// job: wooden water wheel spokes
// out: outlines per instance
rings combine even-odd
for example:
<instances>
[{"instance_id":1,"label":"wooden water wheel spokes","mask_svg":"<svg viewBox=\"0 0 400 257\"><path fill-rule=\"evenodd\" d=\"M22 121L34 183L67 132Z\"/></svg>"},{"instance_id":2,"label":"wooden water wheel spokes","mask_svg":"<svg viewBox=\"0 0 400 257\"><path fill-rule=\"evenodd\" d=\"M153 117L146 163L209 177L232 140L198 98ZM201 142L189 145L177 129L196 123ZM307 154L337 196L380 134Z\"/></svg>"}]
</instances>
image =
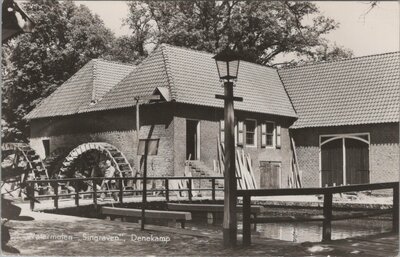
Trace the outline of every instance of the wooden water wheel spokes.
<instances>
[{"instance_id":1,"label":"wooden water wheel spokes","mask_svg":"<svg viewBox=\"0 0 400 257\"><path fill-rule=\"evenodd\" d=\"M13 183L17 183L20 189L19 196L22 192L21 184L22 186L28 178L28 175L30 175L29 179L40 180L44 180L49 179L48 173L46 168L42 160L35 150L30 147L28 143L3 143L1 146L3 154L8 152L8 155L15 154L13 166L7 168L8 174L5 176L13 180ZM42 189L49 189L50 185L47 183L38 183L36 189L38 191ZM21 172L22 169L25 172ZM16 178L18 182L15 182Z\"/></svg>"},{"instance_id":2,"label":"wooden water wheel spokes","mask_svg":"<svg viewBox=\"0 0 400 257\"><path fill-rule=\"evenodd\" d=\"M92 142L86 143L80 145L75 148L68 154L64 160L60 169L60 174L64 174L70 171L73 166L75 161L81 156L85 153L91 150L95 150L100 152L106 155L107 157L112 163L118 173L120 177L130 176L134 173L132 168L124 154L120 150L114 146L108 143L102 142Z\"/></svg>"}]
</instances>

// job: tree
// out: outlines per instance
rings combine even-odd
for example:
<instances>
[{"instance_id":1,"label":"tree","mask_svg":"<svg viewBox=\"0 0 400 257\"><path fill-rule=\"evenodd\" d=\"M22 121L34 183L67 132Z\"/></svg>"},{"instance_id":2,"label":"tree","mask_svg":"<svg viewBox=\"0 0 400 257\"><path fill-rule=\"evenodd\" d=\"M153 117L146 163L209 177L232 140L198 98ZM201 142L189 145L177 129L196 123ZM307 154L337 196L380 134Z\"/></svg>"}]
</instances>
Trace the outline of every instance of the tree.
<instances>
[{"instance_id":1,"label":"tree","mask_svg":"<svg viewBox=\"0 0 400 257\"><path fill-rule=\"evenodd\" d=\"M308 62L321 62L337 60L349 58L353 57L353 53L352 50L337 45L336 43L332 44L326 43L327 44L322 44L322 45L315 48L315 50L308 55Z\"/></svg>"},{"instance_id":2,"label":"tree","mask_svg":"<svg viewBox=\"0 0 400 257\"><path fill-rule=\"evenodd\" d=\"M121 36L114 41L113 46L108 53L103 56L104 59L126 63L134 64L138 62L148 55L146 49L140 48L142 44L137 44L137 39L133 36Z\"/></svg>"},{"instance_id":3,"label":"tree","mask_svg":"<svg viewBox=\"0 0 400 257\"><path fill-rule=\"evenodd\" d=\"M226 1L155 1L129 2L130 13L125 22L130 26L134 35L141 39L137 42L144 50L146 45L151 43L155 44L166 43L211 52L217 52L228 45L235 50L242 52L247 60L270 66L277 54L284 53L295 53L305 56L312 56L316 54L315 49L327 42L322 37L338 27L338 23L327 17L322 16L315 4L308 2L270 1ZM311 16L311 21L305 19Z\"/></svg>"},{"instance_id":4,"label":"tree","mask_svg":"<svg viewBox=\"0 0 400 257\"><path fill-rule=\"evenodd\" d=\"M35 23L35 28L33 32L28 34L23 34L3 46L2 57L3 74L2 99L2 141L24 141L29 134L28 125L22 118L30 111L43 99L53 92L56 88L69 78L92 58L97 58L108 52L114 39L112 32L104 26L103 22L97 15L93 15L85 6L77 6L71 1L40 0L25 3L24 8Z\"/></svg>"}]
</instances>

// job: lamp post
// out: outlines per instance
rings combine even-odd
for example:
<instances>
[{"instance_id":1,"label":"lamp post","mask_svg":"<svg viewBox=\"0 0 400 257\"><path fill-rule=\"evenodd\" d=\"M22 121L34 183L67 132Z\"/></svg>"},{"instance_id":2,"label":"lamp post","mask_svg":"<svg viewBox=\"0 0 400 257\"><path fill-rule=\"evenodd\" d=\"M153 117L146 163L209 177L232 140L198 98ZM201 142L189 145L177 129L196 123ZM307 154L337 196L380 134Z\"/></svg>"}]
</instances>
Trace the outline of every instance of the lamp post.
<instances>
[{"instance_id":1,"label":"lamp post","mask_svg":"<svg viewBox=\"0 0 400 257\"><path fill-rule=\"evenodd\" d=\"M236 212L237 190L237 184L235 172L235 156L234 133L234 101L241 101L244 99L233 96L233 81L237 80L237 76L239 67L239 56L234 52L228 48L213 57L215 59L220 80L224 82L224 95L216 95L216 99L224 99L224 109L225 155L224 190L224 207L223 230L223 242L225 247L232 247L236 246L237 238L237 223Z\"/></svg>"}]
</instances>

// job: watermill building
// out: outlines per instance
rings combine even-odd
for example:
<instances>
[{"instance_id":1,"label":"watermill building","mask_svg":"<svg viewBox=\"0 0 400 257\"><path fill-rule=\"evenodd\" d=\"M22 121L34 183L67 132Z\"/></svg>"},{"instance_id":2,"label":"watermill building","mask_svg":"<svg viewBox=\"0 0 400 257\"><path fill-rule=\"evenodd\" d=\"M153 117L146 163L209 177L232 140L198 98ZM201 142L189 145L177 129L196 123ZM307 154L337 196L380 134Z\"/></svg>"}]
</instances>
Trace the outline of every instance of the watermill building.
<instances>
[{"instance_id":1,"label":"watermill building","mask_svg":"<svg viewBox=\"0 0 400 257\"><path fill-rule=\"evenodd\" d=\"M241 62L239 78L234 89L235 96L243 97L245 101L235 103L236 117L235 139L237 148L250 154L257 184L262 188L287 188L294 154L291 139L296 143L295 150L304 186L323 186L327 184L344 184L376 182L398 180L399 146L399 53L386 54L279 70L247 62ZM132 166L137 167L137 154L136 97L156 95L161 99L145 101L140 107L140 139L153 139L158 141L159 146L157 155L149 156L149 176L182 175L186 159L196 160L198 166L205 167L211 176L217 159L217 139L223 137L223 101L215 98L215 94L223 93L214 61L211 54L162 44L139 64L134 66L93 59L25 117L31 121L31 145L43 158L62 147L71 149L87 142L102 142L110 144L121 151Z\"/></svg>"}]
</instances>

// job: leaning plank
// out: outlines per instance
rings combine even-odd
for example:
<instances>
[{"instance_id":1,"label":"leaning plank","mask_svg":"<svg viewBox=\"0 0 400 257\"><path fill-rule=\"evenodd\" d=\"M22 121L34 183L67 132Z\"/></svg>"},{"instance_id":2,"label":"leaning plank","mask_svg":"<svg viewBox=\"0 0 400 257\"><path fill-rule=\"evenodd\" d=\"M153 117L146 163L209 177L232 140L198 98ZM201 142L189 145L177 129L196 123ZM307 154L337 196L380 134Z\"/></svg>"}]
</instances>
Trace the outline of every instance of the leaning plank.
<instances>
[{"instance_id":1,"label":"leaning plank","mask_svg":"<svg viewBox=\"0 0 400 257\"><path fill-rule=\"evenodd\" d=\"M300 189L302 187L301 180L299 173L299 168L297 155L295 143L293 136L291 139L293 151L294 157L295 166L296 172L296 177L297 175L296 179L298 183Z\"/></svg>"},{"instance_id":2,"label":"leaning plank","mask_svg":"<svg viewBox=\"0 0 400 257\"><path fill-rule=\"evenodd\" d=\"M240 173L239 163L237 157L236 159L236 167L235 169L236 177L242 177ZM242 184L242 179L238 179L237 182L238 188L241 189L245 189Z\"/></svg>"},{"instance_id":3,"label":"leaning plank","mask_svg":"<svg viewBox=\"0 0 400 257\"><path fill-rule=\"evenodd\" d=\"M192 218L191 213L189 212L172 211L154 210L145 210L145 217L148 218L164 219L181 220L191 220ZM102 207L101 212L102 210L102 214L107 215L125 216L132 217L141 217L141 209L120 208L108 207Z\"/></svg>"},{"instance_id":4,"label":"leaning plank","mask_svg":"<svg viewBox=\"0 0 400 257\"><path fill-rule=\"evenodd\" d=\"M245 169L242 158L242 155L238 149L236 157L238 161L240 170L241 170L240 175L241 175L242 183L245 189L250 189L247 177L245 171Z\"/></svg>"},{"instance_id":5,"label":"leaning plank","mask_svg":"<svg viewBox=\"0 0 400 257\"><path fill-rule=\"evenodd\" d=\"M255 178L254 173L252 166L250 154L248 154L247 158L248 168L249 166L249 171L253 184L253 189L257 189L257 186Z\"/></svg>"}]
</instances>

